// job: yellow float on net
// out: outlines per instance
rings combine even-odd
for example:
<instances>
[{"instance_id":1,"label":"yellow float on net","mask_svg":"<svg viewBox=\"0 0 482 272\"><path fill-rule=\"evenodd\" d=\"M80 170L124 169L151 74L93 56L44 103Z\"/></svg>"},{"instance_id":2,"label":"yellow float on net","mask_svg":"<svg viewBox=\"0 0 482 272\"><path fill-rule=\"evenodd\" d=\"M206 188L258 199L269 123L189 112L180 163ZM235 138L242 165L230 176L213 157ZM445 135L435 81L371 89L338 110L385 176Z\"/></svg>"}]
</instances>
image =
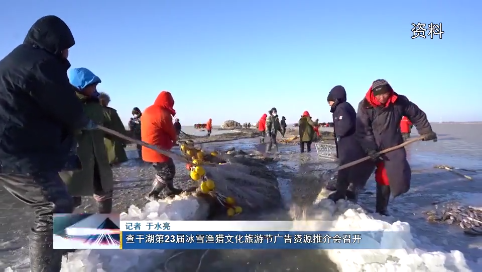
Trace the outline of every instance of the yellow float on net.
<instances>
[{"instance_id":1,"label":"yellow float on net","mask_svg":"<svg viewBox=\"0 0 482 272\"><path fill-rule=\"evenodd\" d=\"M205 194L208 194L210 191L205 182L202 182L200 188L201 192Z\"/></svg>"},{"instance_id":2,"label":"yellow float on net","mask_svg":"<svg viewBox=\"0 0 482 272\"><path fill-rule=\"evenodd\" d=\"M230 206L235 205L236 202L235 201L233 197L227 197L225 200L226 204L230 205L232 205Z\"/></svg>"},{"instance_id":3,"label":"yellow float on net","mask_svg":"<svg viewBox=\"0 0 482 272\"><path fill-rule=\"evenodd\" d=\"M183 151L184 152L186 147L185 144L181 144L180 148L182 152Z\"/></svg>"},{"instance_id":4,"label":"yellow float on net","mask_svg":"<svg viewBox=\"0 0 482 272\"><path fill-rule=\"evenodd\" d=\"M214 151L212 152L211 153L212 156L217 156L218 154L218 153Z\"/></svg>"},{"instance_id":5,"label":"yellow float on net","mask_svg":"<svg viewBox=\"0 0 482 272\"><path fill-rule=\"evenodd\" d=\"M212 191L213 190L215 189L215 184L213 180L209 179L205 181L207 188Z\"/></svg>"},{"instance_id":6,"label":"yellow float on net","mask_svg":"<svg viewBox=\"0 0 482 272\"><path fill-rule=\"evenodd\" d=\"M242 207L238 206L236 206L234 210L236 214L240 214L242 211Z\"/></svg>"},{"instance_id":7,"label":"yellow float on net","mask_svg":"<svg viewBox=\"0 0 482 272\"><path fill-rule=\"evenodd\" d=\"M194 165L199 165L200 163L197 159L193 159L192 162Z\"/></svg>"},{"instance_id":8,"label":"yellow float on net","mask_svg":"<svg viewBox=\"0 0 482 272\"><path fill-rule=\"evenodd\" d=\"M228 216L231 217L235 215L235 210L232 208L228 208L227 213Z\"/></svg>"},{"instance_id":9,"label":"yellow float on net","mask_svg":"<svg viewBox=\"0 0 482 272\"><path fill-rule=\"evenodd\" d=\"M199 151L196 156L198 160L202 160L201 161L204 159L204 155L202 151Z\"/></svg>"},{"instance_id":10,"label":"yellow float on net","mask_svg":"<svg viewBox=\"0 0 482 272\"><path fill-rule=\"evenodd\" d=\"M197 173L195 171L191 171L190 174L191 180L192 178L195 182L196 181L200 180L202 176L201 176Z\"/></svg>"},{"instance_id":11,"label":"yellow float on net","mask_svg":"<svg viewBox=\"0 0 482 272\"><path fill-rule=\"evenodd\" d=\"M194 171L200 175L200 176L204 176L206 172L205 171L203 167L201 166L196 166L194 169Z\"/></svg>"}]
</instances>

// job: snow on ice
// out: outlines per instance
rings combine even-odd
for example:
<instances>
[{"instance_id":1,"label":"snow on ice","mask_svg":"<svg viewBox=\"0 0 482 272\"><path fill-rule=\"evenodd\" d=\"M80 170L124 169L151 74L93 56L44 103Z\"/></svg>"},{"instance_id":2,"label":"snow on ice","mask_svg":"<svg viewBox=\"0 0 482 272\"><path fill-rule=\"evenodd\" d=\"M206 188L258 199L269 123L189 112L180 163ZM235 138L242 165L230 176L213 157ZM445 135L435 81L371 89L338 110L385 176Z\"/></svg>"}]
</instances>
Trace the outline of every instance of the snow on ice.
<instances>
[{"instance_id":1,"label":"snow on ice","mask_svg":"<svg viewBox=\"0 0 482 272\"><path fill-rule=\"evenodd\" d=\"M343 272L366 271L434 271L438 272L449 271L472 271L468 266L464 257L460 251L443 252L437 251L429 252L415 247L415 238L410 231L410 224L398 221L392 224L374 218L370 215L365 213L359 206L345 201L340 201L336 204L326 199L315 204L313 208L317 210L318 216L309 219L333 220L332 230L366 230L399 231L400 235L394 239L392 235L389 241L383 237L380 243L398 245L400 249L394 250L328 250L328 255L338 266L339 270ZM157 268L171 256L172 252L161 250L130 250L126 251L110 250L79 250L63 258L62 271L80 272L103 271L148 271ZM129 208L127 213L121 214L121 220L203 220L207 217L208 207L193 196L178 196L174 199L147 203L143 209L133 206ZM315 225L306 230L317 230ZM323 224L324 230L326 230L326 224Z\"/></svg>"}]
</instances>

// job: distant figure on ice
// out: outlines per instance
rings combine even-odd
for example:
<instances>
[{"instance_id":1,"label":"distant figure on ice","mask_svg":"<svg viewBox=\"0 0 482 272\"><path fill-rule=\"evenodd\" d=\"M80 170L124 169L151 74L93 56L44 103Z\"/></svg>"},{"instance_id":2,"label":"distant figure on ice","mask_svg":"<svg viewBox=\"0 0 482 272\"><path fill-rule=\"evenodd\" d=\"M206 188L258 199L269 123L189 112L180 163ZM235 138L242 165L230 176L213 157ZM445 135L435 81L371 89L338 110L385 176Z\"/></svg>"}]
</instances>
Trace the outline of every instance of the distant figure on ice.
<instances>
[{"instance_id":1,"label":"distant figure on ice","mask_svg":"<svg viewBox=\"0 0 482 272\"><path fill-rule=\"evenodd\" d=\"M267 147L266 152L270 152L272 148L273 144L274 144L276 148L276 152L279 152L279 150L276 137L277 137L277 133L280 132L281 134L281 127L279 118L277 114L277 109L273 107L269 112L269 116L267 117L266 124L266 130L269 136L270 141L268 146Z\"/></svg>"},{"instance_id":2,"label":"distant figure on ice","mask_svg":"<svg viewBox=\"0 0 482 272\"><path fill-rule=\"evenodd\" d=\"M138 107L134 107L132 111L132 116L133 116L130 120L128 124L133 138L139 140L141 139L141 121L142 113ZM142 160L142 147L141 145L137 145L138 155L140 160Z\"/></svg>"},{"instance_id":3,"label":"distant figure on ice","mask_svg":"<svg viewBox=\"0 0 482 272\"><path fill-rule=\"evenodd\" d=\"M346 92L343 86L338 85L331 89L328 95L327 99L333 119L335 139L336 151L339 165L343 165L349 163L366 156L365 152L356 137L356 112L352 105L347 102L347 97ZM362 189L374 170L375 165L371 160L342 170L338 171L336 186L336 191L328 197L335 202L341 199L349 199L356 202L358 193Z\"/></svg>"},{"instance_id":4,"label":"distant figure on ice","mask_svg":"<svg viewBox=\"0 0 482 272\"><path fill-rule=\"evenodd\" d=\"M104 142L106 147L110 164L113 165L121 163L127 161L128 159L125 152L126 142L122 139L115 136L105 134ZM116 131L124 135L128 135L127 134L126 130L116 110L108 106L110 102L110 97L107 93L101 92L98 97L101 105L104 107L104 113L106 120L106 127L111 128Z\"/></svg>"},{"instance_id":5,"label":"distant figure on ice","mask_svg":"<svg viewBox=\"0 0 482 272\"><path fill-rule=\"evenodd\" d=\"M262 132L261 133L260 143L264 143L265 142L266 130L266 126L267 114L263 114L259 121L258 122L258 131Z\"/></svg>"},{"instance_id":6,"label":"distant figure on ice","mask_svg":"<svg viewBox=\"0 0 482 272\"><path fill-rule=\"evenodd\" d=\"M142 131L142 141L169 151L177 143L177 135L173 125L172 118L177 113L173 108L174 104L174 100L170 92L162 91L155 100L154 104L146 108L141 118ZM146 147L142 147L143 160L152 164L156 172L151 191L147 195L152 200L156 200L160 198L160 193L167 188L166 196L171 196L181 194L182 190L175 188L173 182L176 172L175 165L172 159Z\"/></svg>"},{"instance_id":7,"label":"distant figure on ice","mask_svg":"<svg viewBox=\"0 0 482 272\"><path fill-rule=\"evenodd\" d=\"M0 61L0 163L0 184L16 198L34 209L34 222L29 235L29 242L30 272L61 271L62 250L53 250L53 213L72 213L74 209L72 198L58 173L63 170L79 170L81 167L79 158L75 154L74 133L80 130L84 131L96 128L95 124L86 117L81 103L75 94L75 88L68 82L67 71L70 66L68 59L69 50L75 43L74 37L65 22L56 16L45 16L36 21L30 29L24 41Z\"/></svg>"},{"instance_id":8,"label":"distant figure on ice","mask_svg":"<svg viewBox=\"0 0 482 272\"><path fill-rule=\"evenodd\" d=\"M409 137L410 139L411 130L413 126L413 125L409 119L405 116L403 116L401 121L400 124L400 130L402 134L404 141L408 140Z\"/></svg>"},{"instance_id":9,"label":"distant figure on ice","mask_svg":"<svg viewBox=\"0 0 482 272\"><path fill-rule=\"evenodd\" d=\"M251 123L248 123L247 126L248 129L251 128Z\"/></svg>"},{"instance_id":10,"label":"distant figure on ice","mask_svg":"<svg viewBox=\"0 0 482 272\"><path fill-rule=\"evenodd\" d=\"M308 111L305 111L301 117L299 121L299 127L300 147L300 151L302 154L305 150L305 143L307 148L307 152L311 152L311 144L313 140L314 136L314 130L315 124L312 120Z\"/></svg>"},{"instance_id":11,"label":"distant figure on ice","mask_svg":"<svg viewBox=\"0 0 482 272\"><path fill-rule=\"evenodd\" d=\"M287 124L286 123L286 119L283 115L282 118L280 122L281 128L281 132L283 138L285 136Z\"/></svg>"},{"instance_id":12,"label":"distant figure on ice","mask_svg":"<svg viewBox=\"0 0 482 272\"><path fill-rule=\"evenodd\" d=\"M207 136L209 137L211 135L212 129L212 119L209 119L207 123L206 124Z\"/></svg>"},{"instance_id":13,"label":"distant figure on ice","mask_svg":"<svg viewBox=\"0 0 482 272\"><path fill-rule=\"evenodd\" d=\"M387 215L387 209L390 195L396 197L409 191L411 178L411 169L406 157L406 150L403 148L390 152L381 156L377 156L377 152L403 143L403 139L399 128L402 117L406 116L413 122L424 141L437 140L437 135L433 131L425 113L415 104L409 101L407 97L395 93L389 83L386 80L380 79L373 82L365 97L359 104L357 115L357 126L356 130L359 138L365 150L377 164L377 168L375 174L375 179L377 183L377 192L376 211L381 214Z\"/></svg>"},{"instance_id":14,"label":"distant figure on ice","mask_svg":"<svg viewBox=\"0 0 482 272\"><path fill-rule=\"evenodd\" d=\"M317 138L319 141L321 138L321 136L319 130L320 125L319 123L319 119L317 119L314 121L315 125L313 128Z\"/></svg>"},{"instance_id":15,"label":"distant figure on ice","mask_svg":"<svg viewBox=\"0 0 482 272\"><path fill-rule=\"evenodd\" d=\"M104 141L104 132L97 130L83 132L77 136L78 147L77 152L83 167L81 171L69 171L61 172L60 175L67 185L69 192L73 197L75 206L81 206L81 197L86 196L93 196L98 205L98 212L106 214L111 213L112 209L113 185L113 175ZM97 85L101 83L101 79L89 70L85 68L76 68L69 71L69 79L71 84L77 88L77 96L83 105L85 114L97 124L108 127L109 123L104 113L104 109L100 103L96 89Z\"/></svg>"},{"instance_id":16,"label":"distant figure on ice","mask_svg":"<svg viewBox=\"0 0 482 272\"><path fill-rule=\"evenodd\" d=\"M174 128L176 132L177 136L179 136L182 129L180 122L178 118L175 119Z\"/></svg>"}]
</instances>

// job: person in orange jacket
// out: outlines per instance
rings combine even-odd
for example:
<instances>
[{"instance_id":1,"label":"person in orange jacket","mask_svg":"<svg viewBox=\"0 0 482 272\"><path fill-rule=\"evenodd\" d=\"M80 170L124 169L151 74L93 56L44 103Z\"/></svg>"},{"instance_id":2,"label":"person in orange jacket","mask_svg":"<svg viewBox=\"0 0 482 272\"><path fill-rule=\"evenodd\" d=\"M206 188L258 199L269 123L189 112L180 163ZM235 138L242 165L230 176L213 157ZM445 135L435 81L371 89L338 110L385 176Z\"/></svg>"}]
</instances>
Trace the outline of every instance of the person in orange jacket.
<instances>
[{"instance_id":1,"label":"person in orange jacket","mask_svg":"<svg viewBox=\"0 0 482 272\"><path fill-rule=\"evenodd\" d=\"M412 122L405 116L403 116L400 123L400 130L402 134L402 136L405 142L409 137L410 139L411 130L413 126Z\"/></svg>"},{"instance_id":2,"label":"person in orange jacket","mask_svg":"<svg viewBox=\"0 0 482 272\"><path fill-rule=\"evenodd\" d=\"M208 135L207 133L208 138L211 134L212 128L212 119L209 119L207 123L206 124L206 128Z\"/></svg>"},{"instance_id":3,"label":"person in orange jacket","mask_svg":"<svg viewBox=\"0 0 482 272\"><path fill-rule=\"evenodd\" d=\"M266 124L267 114L263 114L259 121L258 122L258 131L262 132L261 133L260 143L264 143L265 142L266 130Z\"/></svg>"},{"instance_id":4,"label":"person in orange jacket","mask_svg":"<svg viewBox=\"0 0 482 272\"><path fill-rule=\"evenodd\" d=\"M174 146L177 141L177 134L171 118L177 113L173 108L174 104L174 100L170 92L162 91L155 100L154 104L148 107L144 112L141 118L141 139L145 142L165 150L169 150ZM142 146L142 159L146 162L152 163L156 173L155 177L153 181L152 188L148 195L151 200L155 200L161 198L159 194L167 188L166 196L171 196L180 194L182 190L173 187L173 182L176 172L175 165L172 159L153 150Z\"/></svg>"}]
</instances>

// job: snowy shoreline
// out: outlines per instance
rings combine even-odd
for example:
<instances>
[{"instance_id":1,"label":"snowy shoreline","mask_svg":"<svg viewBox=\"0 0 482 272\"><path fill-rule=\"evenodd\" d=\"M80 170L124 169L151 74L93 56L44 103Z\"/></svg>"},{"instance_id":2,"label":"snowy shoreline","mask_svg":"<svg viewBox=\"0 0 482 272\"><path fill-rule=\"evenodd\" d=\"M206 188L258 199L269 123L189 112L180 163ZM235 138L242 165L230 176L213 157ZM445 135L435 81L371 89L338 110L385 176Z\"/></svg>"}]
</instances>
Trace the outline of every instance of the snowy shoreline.
<instances>
[{"instance_id":1,"label":"snowy shoreline","mask_svg":"<svg viewBox=\"0 0 482 272\"><path fill-rule=\"evenodd\" d=\"M458 271L462 272L475 271L470 269L463 255L460 251L443 252L439 251L426 251L415 247L414 239L418 239L410 233L410 224L398 221L391 224L364 212L360 206L344 201L340 201L336 204L326 199L321 199L306 212L317 214L309 220L320 220L320 226L312 226L306 231L348 230L352 231L363 230L392 232L397 230L400 234L394 239L382 240L382 246L386 243L399 246L398 250L323 250L337 266L340 271L432 271L436 272L447 271ZM159 250L130 250L126 251L110 250L79 250L64 257L62 271L146 271L160 266L171 257L174 252ZM141 209L132 205L126 213L121 214L121 219L126 220L201 220L207 216L207 209L195 197L189 196L177 197L173 200L164 200L157 202L149 202ZM333 221L331 229L326 228L326 221Z\"/></svg>"}]
</instances>

